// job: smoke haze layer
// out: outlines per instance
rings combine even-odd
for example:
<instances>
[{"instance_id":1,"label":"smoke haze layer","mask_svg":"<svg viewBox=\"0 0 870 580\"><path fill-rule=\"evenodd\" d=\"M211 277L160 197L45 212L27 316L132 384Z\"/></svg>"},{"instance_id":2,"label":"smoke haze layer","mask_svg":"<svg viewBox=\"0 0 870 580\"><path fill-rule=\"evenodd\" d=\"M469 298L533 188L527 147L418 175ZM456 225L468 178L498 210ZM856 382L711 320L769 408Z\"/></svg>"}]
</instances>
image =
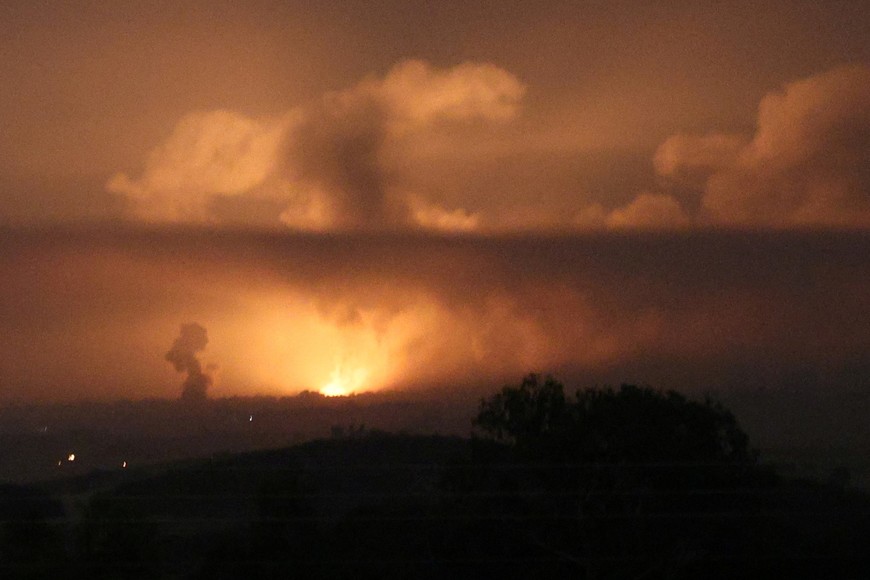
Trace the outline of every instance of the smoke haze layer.
<instances>
[{"instance_id":1,"label":"smoke haze layer","mask_svg":"<svg viewBox=\"0 0 870 580\"><path fill-rule=\"evenodd\" d=\"M0 385L5 399L48 400L176 397L178 379L161 358L180 321L196 320L209 329L209 358L221 362L222 381L211 389L215 396L258 393L285 394L331 386L345 391L439 385L445 388L476 388L515 379L528 371L551 371L584 383L631 381L692 390L753 386L867 387L870 345L870 240L865 233L744 231L506 237L403 235L335 235L135 228L6 230L0 233L1 333L8 338L0 348ZM196 356L202 340L171 351L176 369L207 389L210 378Z\"/></svg>"}]
</instances>

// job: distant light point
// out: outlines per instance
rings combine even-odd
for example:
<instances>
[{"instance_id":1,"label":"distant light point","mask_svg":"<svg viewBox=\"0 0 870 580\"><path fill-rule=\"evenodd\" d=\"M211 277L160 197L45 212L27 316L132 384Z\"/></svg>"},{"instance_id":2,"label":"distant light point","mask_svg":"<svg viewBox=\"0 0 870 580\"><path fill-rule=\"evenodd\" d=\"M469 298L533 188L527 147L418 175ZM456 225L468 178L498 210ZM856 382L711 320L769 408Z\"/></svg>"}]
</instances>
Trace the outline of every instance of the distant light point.
<instances>
[{"instance_id":1,"label":"distant light point","mask_svg":"<svg viewBox=\"0 0 870 580\"><path fill-rule=\"evenodd\" d=\"M76 456L74 453L70 453L68 456L67 460L70 462L74 462L76 458Z\"/></svg>"}]
</instances>

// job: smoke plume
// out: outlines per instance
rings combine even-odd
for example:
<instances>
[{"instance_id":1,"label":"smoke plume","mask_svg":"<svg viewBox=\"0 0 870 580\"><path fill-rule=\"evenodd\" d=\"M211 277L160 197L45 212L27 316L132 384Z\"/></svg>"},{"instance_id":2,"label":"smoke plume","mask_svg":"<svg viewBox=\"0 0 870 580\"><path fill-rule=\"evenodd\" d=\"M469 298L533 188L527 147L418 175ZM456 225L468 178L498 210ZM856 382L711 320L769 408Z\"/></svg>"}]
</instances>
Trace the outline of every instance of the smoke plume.
<instances>
[{"instance_id":1,"label":"smoke plume","mask_svg":"<svg viewBox=\"0 0 870 580\"><path fill-rule=\"evenodd\" d=\"M516 117L526 88L514 75L491 64L467 62L444 70L417 59L398 63L383 77L369 77L344 90L331 92L270 119L256 119L237 112L222 110L192 112L181 119L167 140L151 151L140 176L118 173L106 183L107 190L129 199L135 218L149 222L200 223L250 222L273 226L281 223L297 231L426 229L440 231L466 231L477 227L477 217L469 211L407 187L408 174L413 173L411 150L427 147L444 128L480 133L486 127L505 123Z\"/></svg>"},{"instance_id":2,"label":"smoke plume","mask_svg":"<svg viewBox=\"0 0 870 580\"><path fill-rule=\"evenodd\" d=\"M171 348L165 355L165 359L171 363L177 372L186 372L187 376L182 386L181 399L186 400L202 400L206 398L208 389L214 380L211 374L203 371L201 363L197 356L197 352L203 351L208 342L206 329L197 323L189 323L181 326L180 335L174 342Z\"/></svg>"}]
</instances>

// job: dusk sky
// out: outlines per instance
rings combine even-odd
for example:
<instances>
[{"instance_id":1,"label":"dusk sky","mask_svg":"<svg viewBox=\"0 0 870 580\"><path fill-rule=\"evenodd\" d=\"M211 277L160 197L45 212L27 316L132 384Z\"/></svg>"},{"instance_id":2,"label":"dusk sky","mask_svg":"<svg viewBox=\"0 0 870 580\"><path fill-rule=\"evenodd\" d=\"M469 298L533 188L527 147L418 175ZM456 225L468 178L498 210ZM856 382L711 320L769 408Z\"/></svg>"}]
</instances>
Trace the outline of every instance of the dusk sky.
<instances>
[{"instance_id":1,"label":"dusk sky","mask_svg":"<svg viewBox=\"0 0 870 580\"><path fill-rule=\"evenodd\" d=\"M164 358L183 325L195 322L208 331L208 345L196 352L211 395L290 394L306 389L339 392L501 382L532 371L557 372L589 382L630 380L677 388L808 385L814 388L866 385L870 361L870 9L862 1L672 2L399 2L0 2L0 336L0 400L178 397L184 377Z\"/></svg>"}]
</instances>

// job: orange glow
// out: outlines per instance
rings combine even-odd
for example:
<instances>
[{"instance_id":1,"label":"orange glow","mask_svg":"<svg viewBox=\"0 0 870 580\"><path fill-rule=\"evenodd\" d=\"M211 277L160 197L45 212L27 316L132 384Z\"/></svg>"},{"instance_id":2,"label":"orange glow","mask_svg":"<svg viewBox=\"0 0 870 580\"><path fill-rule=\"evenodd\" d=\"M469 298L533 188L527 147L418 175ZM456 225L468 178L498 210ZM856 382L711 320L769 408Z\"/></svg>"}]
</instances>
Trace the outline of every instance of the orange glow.
<instances>
[{"instance_id":1,"label":"orange glow","mask_svg":"<svg viewBox=\"0 0 870 580\"><path fill-rule=\"evenodd\" d=\"M363 368L356 368L350 371L346 371L339 367L335 367L331 373L329 382L320 389L320 393L328 397L345 396L359 392L364 390L365 382L369 373L367 369Z\"/></svg>"},{"instance_id":2,"label":"orange glow","mask_svg":"<svg viewBox=\"0 0 870 580\"><path fill-rule=\"evenodd\" d=\"M267 295L256 293L246 297L245 315L233 321L224 334L242 336L246 339L242 348L227 348L215 341L210 347L210 356L221 362L223 376L231 383L252 385L253 389L287 394L307 390L317 391L327 396L341 396L367 390L377 390L392 383L402 368L403 358L399 352L410 338L404 319L383 314L379 309L350 307L346 313L341 309L333 311L291 292Z\"/></svg>"},{"instance_id":3,"label":"orange glow","mask_svg":"<svg viewBox=\"0 0 870 580\"><path fill-rule=\"evenodd\" d=\"M215 396L222 396L221 389L242 388L252 392L288 394L309 390L330 397L399 387L412 381L425 382L468 373L470 369L481 372L521 372L525 369L556 365L577 353L570 347L552 343L545 333L554 323L523 312L521 304L507 295L491 296L475 309L454 312L432 295L396 286L386 291L362 287L360 294L366 297L365 302L342 295L319 301L306 298L296 290L252 292L235 304L245 304L225 326L214 320L209 323L212 336L234 338L225 344L217 339L210 343L204 360L219 361L222 377ZM573 338L564 344L585 344L584 361L610 360L614 347L579 327L573 327ZM570 292L549 297L580 316L587 309L581 298Z\"/></svg>"}]
</instances>

